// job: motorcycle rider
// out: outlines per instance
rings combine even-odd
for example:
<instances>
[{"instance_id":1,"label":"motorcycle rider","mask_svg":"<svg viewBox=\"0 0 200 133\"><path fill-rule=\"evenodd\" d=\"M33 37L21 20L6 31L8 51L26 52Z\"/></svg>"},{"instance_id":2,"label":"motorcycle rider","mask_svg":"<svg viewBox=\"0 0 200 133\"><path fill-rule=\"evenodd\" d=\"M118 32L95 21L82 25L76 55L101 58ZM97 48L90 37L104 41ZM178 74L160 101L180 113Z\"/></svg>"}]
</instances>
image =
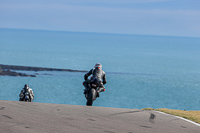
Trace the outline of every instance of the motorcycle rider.
<instances>
[{"instance_id":1,"label":"motorcycle rider","mask_svg":"<svg viewBox=\"0 0 200 133\"><path fill-rule=\"evenodd\" d=\"M101 92L105 91L105 89L104 85L107 83L106 76L105 72L102 70L102 65L100 63L96 63L98 64L95 64L94 68L89 71L89 72L84 75L85 82L84 80L83 84L85 88L84 90L84 94L86 94L89 88L88 84L89 84L91 80L96 79L100 81L100 85L98 90L97 91L97 95L99 98L99 92ZM92 78L90 79L87 78L92 74ZM103 79L103 83L102 81Z\"/></svg>"},{"instance_id":2,"label":"motorcycle rider","mask_svg":"<svg viewBox=\"0 0 200 133\"><path fill-rule=\"evenodd\" d=\"M19 101L23 101L25 96L25 94L27 91L30 95L30 99L31 97L30 101L32 102L34 98L34 94L32 89L30 88L28 84L25 84L23 89L21 91L19 95L20 98Z\"/></svg>"}]
</instances>

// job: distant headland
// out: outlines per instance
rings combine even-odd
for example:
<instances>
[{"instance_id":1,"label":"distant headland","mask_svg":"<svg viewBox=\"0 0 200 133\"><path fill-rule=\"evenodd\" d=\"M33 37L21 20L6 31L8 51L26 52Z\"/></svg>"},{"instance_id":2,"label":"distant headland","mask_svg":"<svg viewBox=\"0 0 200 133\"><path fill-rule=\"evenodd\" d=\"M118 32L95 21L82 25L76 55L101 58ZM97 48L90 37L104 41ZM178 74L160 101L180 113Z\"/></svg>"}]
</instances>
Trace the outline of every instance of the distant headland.
<instances>
[{"instance_id":1,"label":"distant headland","mask_svg":"<svg viewBox=\"0 0 200 133\"><path fill-rule=\"evenodd\" d=\"M30 75L22 73L20 73L12 71L10 70L14 70L29 71L37 71L35 72L40 71L60 71L75 72L86 72L88 71L80 70L64 69L50 68L38 67L22 66L10 65L6 65L0 64L0 76L16 76L31 77L36 77L36 75Z\"/></svg>"},{"instance_id":2,"label":"distant headland","mask_svg":"<svg viewBox=\"0 0 200 133\"><path fill-rule=\"evenodd\" d=\"M27 77L36 77L36 75L30 75L22 73L18 73L10 70L11 69L5 70L0 69L0 76L14 76Z\"/></svg>"}]
</instances>

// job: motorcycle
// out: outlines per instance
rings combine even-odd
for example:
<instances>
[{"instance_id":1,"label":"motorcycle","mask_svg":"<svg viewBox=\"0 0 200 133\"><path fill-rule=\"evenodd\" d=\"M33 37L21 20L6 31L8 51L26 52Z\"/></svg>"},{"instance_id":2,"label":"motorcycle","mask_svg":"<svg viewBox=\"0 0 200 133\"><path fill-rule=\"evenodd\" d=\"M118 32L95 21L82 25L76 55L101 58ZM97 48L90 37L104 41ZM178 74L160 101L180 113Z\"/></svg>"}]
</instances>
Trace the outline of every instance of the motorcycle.
<instances>
[{"instance_id":1,"label":"motorcycle","mask_svg":"<svg viewBox=\"0 0 200 133\"><path fill-rule=\"evenodd\" d=\"M98 96L99 98L99 91L100 93L99 88L101 83L102 85L101 81L97 80L99 79L93 79L95 80L90 80L90 82L88 84L88 90L85 94L85 96L87 100L86 105L88 106L92 106L93 102L95 101ZM104 90L106 89L102 90L102 91L106 91Z\"/></svg>"},{"instance_id":2,"label":"motorcycle","mask_svg":"<svg viewBox=\"0 0 200 133\"><path fill-rule=\"evenodd\" d=\"M24 92L22 91L19 96L20 98L19 102L20 101L31 102L31 98L29 92Z\"/></svg>"},{"instance_id":3,"label":"motorcycle","mask_svg":"<svg viewBox=\"0 0 200 133\"><path fill-rule=\"evenodd\" d=\"M26 91L24 101L27 102L31 102L30 94L27 92Z\"/></svg>"}]
</instances>

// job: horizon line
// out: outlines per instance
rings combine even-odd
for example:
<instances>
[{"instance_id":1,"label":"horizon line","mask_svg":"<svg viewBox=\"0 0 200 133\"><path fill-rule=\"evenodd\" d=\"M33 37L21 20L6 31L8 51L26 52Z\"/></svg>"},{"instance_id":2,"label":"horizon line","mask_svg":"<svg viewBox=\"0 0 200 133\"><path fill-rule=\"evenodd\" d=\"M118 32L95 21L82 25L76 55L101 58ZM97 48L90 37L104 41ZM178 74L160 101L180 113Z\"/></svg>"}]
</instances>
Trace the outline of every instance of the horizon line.
<instances>
[{"instance_id":1,"label":"horizon line","mask_svg":"<svg viewBox=\"0 0 200 133\"><path fill-rule=\"evenodd\" d=\"M200 40L200 37L190 36L180 36L176 35L178 36L170 35L158 35L154 34L156 35L152 34L137 34L123 33L119 33L103 32L97 32L81 31L75 31L59 30L55 30L39 29L33 29L23 28L25 29L21 28L6 28L0 27L0 29L15 30L26 30L41 31L47 31L51 32L49 31L56 32L67 32L76 33L80 33L95 34L107 34L118 35L122 35L137 36L148 36L157 37L155 36L160 37L172 37L187 38L199 38Z\"/></svg>"}]
</instances>

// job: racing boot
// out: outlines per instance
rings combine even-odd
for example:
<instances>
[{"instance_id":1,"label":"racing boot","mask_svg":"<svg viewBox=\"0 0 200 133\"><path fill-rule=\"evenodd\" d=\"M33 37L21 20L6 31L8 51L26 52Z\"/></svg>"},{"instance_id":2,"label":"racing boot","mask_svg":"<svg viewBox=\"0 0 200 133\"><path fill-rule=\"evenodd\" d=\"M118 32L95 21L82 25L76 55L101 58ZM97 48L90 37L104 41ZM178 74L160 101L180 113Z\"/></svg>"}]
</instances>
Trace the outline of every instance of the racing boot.
<instances>
[{"instance_id":1,"label":"racing boot","mask_svg":"<svg viewBox=\"0 0 200 133\"><path fill-rule=\"evenodd\" d=\"M100 92L104 92L105 91L105 87L104 86L100 87L97 91L97 97L100 97Z\"/></svg>"}]
</instances>

